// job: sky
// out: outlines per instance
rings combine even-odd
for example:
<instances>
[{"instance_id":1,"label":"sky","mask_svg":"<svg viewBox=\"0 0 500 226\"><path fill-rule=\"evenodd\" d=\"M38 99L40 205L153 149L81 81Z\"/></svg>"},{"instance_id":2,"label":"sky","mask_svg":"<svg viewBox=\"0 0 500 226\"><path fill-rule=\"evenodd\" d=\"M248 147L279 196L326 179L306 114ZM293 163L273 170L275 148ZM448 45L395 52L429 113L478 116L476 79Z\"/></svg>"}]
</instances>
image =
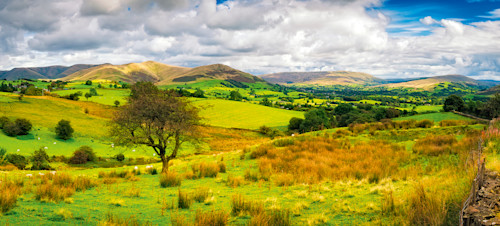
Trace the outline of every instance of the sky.
<instances>
[{"instance_id":1,"label":"sky","mask_svg":"<svg viewBox=\"0 0 500 226\"><path fill-rule=\"evenodd\" d=\"M298 71L330 71L343 70L369 73L381 78L409 78L453 74L462 74L478 79L489 79L500 80L500 0L420 0L416 1L392 0L174 0L0 0L0 70L9 70L15 67L108 63L119 64L152 60L171 65L192 67L220 63L257 75L277 72Z\"/></svg>"}]
</instances>

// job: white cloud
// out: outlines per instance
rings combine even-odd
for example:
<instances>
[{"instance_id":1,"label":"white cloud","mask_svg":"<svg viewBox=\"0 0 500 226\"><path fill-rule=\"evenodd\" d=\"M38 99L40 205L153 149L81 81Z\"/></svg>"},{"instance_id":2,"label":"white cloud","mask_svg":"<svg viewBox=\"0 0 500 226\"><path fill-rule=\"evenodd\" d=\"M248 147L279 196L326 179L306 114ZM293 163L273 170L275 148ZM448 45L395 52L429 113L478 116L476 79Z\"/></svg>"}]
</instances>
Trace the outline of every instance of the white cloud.
<instances>
[{"instance_id":1,"label":"white cloud","mask_svg":"<svg viewBox=\"0 0 500 226\"><path fill-rule=\"evenodd\" d=\"M169 64L184 66L195 66L214 63L222 63L257 74L284 71L352 70L365 72L384 77L411 77L447 74L462 74L494 77L500 75L500 21L487 21L468 24L456 19L443 19L438 21L429 16L410 23L390 23L392 15L388 15L369 7L381 5L381 0L252 0L230 1L217 5L215 0L111 0L107 1L85 0L9 0L0 9L0 70L20 66L38 66L56 64L95 63L123 63L155 60ZM407 30L396 34L387 33L391 29ZM493 10L489 16L497 15L498 10Z\"/></svg>"},{"instance_id":2,"label":"white cloud","mask_svg":"<svg viewBox=\"0 0 500 226\"><path fill-rule=\"evenodd\" d=\"M430 16L426 16L425 18L420 19L420 22L426 25L429 25L434 24L439 22L437 21Z\"/></svg>"}]
</instances>

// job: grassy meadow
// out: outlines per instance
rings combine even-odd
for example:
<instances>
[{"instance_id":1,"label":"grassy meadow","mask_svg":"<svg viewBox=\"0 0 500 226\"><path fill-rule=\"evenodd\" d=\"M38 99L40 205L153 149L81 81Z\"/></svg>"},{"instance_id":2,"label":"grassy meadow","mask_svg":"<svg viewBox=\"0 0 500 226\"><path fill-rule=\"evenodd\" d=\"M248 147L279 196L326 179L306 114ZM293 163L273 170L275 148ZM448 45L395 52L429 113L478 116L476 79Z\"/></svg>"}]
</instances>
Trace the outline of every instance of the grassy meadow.
<instances>
[{"instance_id":1,"label":"grassy meadow","mask_svg":"<svg viewBox=\"0 0 500 226\"><path fill-rule=\"evenodd\" d=\"M265 106L253 103L259 99L236 101L214 98L218 95L225 95L234 89L218 85L219 81L183 85L189 89L203 88L210 98L188 98L199 109L203 124L197 127L198 142L187 142L181 147L178 157L169 163L169 173L160 175L161 163L151 147L139 146L122 147L115 144L109 134L109 121L115 111L114 101L118 99L123 106L130 91L126 89L97 89L99 96L75 101L47 96L18 98L14 93L0 93L0 115L10 119L27 118L32 122L33 128L29 135L10 137L0 131L0 147L5 148L8 154L19 154L29 158L36 149L43 148L50 158L52 170L18 170L14 165L0 164L0 225L283 225L454 225L458 223L457 213L468 193L475 171L476 156L471 153L483 138L488 168L500 170L499 135L498 128L485 131L485 126L462 116L447 112L423 114L298 134L284 133L274 139L260 133L258 129L263 126L285 130L292 117L304 118L304 112ZM75 150L84 145L90 146L98 157L96 161L83 164L73 164L60 160L70 158ZM56 138L55 127L60 119L69 120L76 133L69 141ZM245 97L270 95L277 100L284 93L262 89L262 83L240 91ZM89 87L80 83L72 83L68 86L75 89L54 91L61 96L79 91L88 92ZM325 99L298 98L301 92L294 92L295 103L324 103ZM441 105L417 105L416 112L440 111ZM124 154L123 162L116 159L118 154ZM372 100L361 100L375 104L382 103ZM409 104L403 108L413 109L414 105ZM160 88L176 88L179 84Z\"/></svg>"}]
</instances>

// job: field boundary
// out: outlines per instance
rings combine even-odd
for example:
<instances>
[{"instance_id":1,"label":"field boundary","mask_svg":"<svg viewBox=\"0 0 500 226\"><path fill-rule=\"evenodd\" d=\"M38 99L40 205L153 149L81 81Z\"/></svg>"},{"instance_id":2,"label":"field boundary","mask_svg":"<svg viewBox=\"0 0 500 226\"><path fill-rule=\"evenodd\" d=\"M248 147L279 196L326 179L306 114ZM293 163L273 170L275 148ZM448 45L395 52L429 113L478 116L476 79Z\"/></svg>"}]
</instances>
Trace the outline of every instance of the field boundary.
<instances>
[{"instance_id":1,"label":"field boundary","mask_svg":"<svg viewBox=\"0 0 500 226\"><path fill-rule=\"evenodd\" d=\"M468 197L464 203L460 212L460 216L459 223L460 226L467 226L471 225L471 220L472 219L468 218L464 221L464 215L467 208L476 202L478 194L478 192L481 188L483 185L485 177L485 162L486 162L485 158L481 158L483 148L482 145L482 138L478 143L477 158L478 156L477 165L477 173L473 181L470 193ZM472 150L472 159L474 159L474 150Z\"/></svg>"},{"instance_id":2,"label":"field boundary","mask_svg":"<svg viewBox=\"0 0 500 226\"><path fill-rule=\"evenodd\" d=\"M479 117L468 114L462 112L456 111L453 110L452 112L459 115L473 119L483 123L488 124L490 123L490 120L482 118L479 118Z\"/></svg>"}]
</instances>

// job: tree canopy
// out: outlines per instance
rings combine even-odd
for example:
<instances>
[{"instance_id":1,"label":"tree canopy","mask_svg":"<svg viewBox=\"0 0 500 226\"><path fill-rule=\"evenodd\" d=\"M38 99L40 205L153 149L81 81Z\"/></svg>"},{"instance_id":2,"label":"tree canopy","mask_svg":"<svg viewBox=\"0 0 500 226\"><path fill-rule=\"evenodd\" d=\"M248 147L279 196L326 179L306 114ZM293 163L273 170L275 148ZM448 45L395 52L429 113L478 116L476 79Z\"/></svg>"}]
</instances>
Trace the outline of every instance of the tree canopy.
<instances>
[{"instance_id":1,"label":"tree canopy","mask_svg":"<svg viewBox=\"0 0 500 226\"><path fill-rule=\"evenodd\" d=\"M128 99L128 103L118 110L112 120L111 134L116 138L118 144L142 144L151 147L157 155L161 158L163 165L162 173L168 172L168 162L176 157L181 144L187 140L192 138L196 129L195 125L199 123L198 109L190 104L189 100L177 96L175 92L159 90L152 82L139 82L131 86L131 94Z\"/></svg>"}]
</instances>

